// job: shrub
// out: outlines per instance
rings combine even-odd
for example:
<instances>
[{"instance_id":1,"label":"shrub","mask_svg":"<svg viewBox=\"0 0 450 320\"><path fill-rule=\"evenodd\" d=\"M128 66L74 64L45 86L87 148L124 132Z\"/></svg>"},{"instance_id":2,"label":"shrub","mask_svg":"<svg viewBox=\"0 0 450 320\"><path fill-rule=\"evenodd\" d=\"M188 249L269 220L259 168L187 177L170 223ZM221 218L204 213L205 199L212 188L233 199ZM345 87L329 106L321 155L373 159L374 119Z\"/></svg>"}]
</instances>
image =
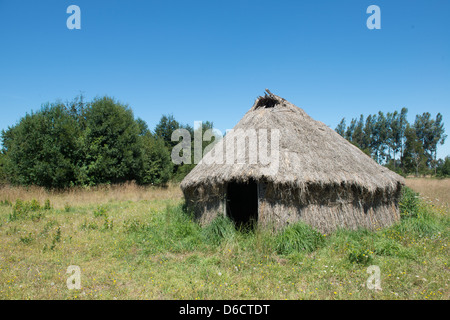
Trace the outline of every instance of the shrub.
<instances>
[{"instance_id":1,"label":"shrub","mask_svg":"<svg viewBox=\"0 0 450 320\"><path fill-rule=\"evenodd\" d=\"M60 242L61 238L61 231L60 227L58 227L55 233L54 238L53 237L54 242Z\"/></svg>"},{"instance_id":2,"label":"shrub","mask_svg":"<svg viewBox=\"0 0 450 320\"><path fill-rule=\"evenodd\" d=\"M40 221L40 220L44 218L45 215L44 214L42 211L38 211L36 212L32 212L30 215L30 219L34 222Z\"/></svg>"},{"instance_id":3,"label":"shrub","mask_svg":"<svg viewBox=\"0 0 450 320\"><path fill-rule=\"evenodd\" d=\"M56 244L61 241L61 230L59 226L58 227L53 237L51 247L50 245L50 250L54 250L56 248Z\"/></svg>"},{"instance_id":4,"label":"shrub","mask_svg":"<svg viewBox=\"0 0 450 320\"><path fill-rule=\"evenodd\" d=\"M44 225L43 229L39 234L40 237L46 237L51 228L57 224L58 223L54 220L50 220Z\"/></svg>"},{"instance_id":5,"label":"shrub","mask_svg":"<svg viewBox=\"0 0 450 320\"><path fill-rule=\"evenodd\" d=\"M36 199L32 199L29 204L29 207L31 211L37 211L41 209L40 204Z\"/></svg>"},{"instance_id":6,"label":"shrub","mask_svg":"<svg viewBox=\"0 0 450 320\"><path fill-rule=\"evenodd\" d=\"M104 218L104 223L102 229L105 230L112 230L113 228L113 220L109 219L106 215Z\"/></svg>"},{"instance_id":7,"label":"shrub","mask_svg":"<svg viewBox=\"0 0 450 320\"><path fill-rule=\"evenodd\" d=\"M25 244L31 244L29 243L33 242L34 238L31 232L26 236L20 237L19 241Z\"/></svg>"},{"instance_id":8,"label":"shrub","mask_svg":"<svg viewBox=\"0 0 450 320\"><path fill-rule=\"evenodd\" d=\"M34 221L38 221L44 217L44 214L41 209L42 209L38 201L34 199L29 202L23 201L21 199L17 199L14 205L13 204L12 212L9 216L9 221L14 221L19 219L23 219L30 218Z\"/></svg>"},{"instance_id":9,"label":"shrub","mask_svg":"<svg viewBox=\"0 0 450 320\"><path fill-rule=\"evenodd\" d=\"M98 225L94 222L90 222L88 223L86 219L85 219L83 223L79 226L80 230L94 230L98 229Z\"/></svg>"},{"instance_id":10,"label":"shrub","mask_svg":"<svg viewBox=\"0 0 450 320\"><path fill-rule=\"evenodd\" d=\"M107 217L107 211L106 207L101 205L102 206L98 206L96 210L93 211L94 218L95 217Z\"/></svg>"},{"instance_id":11,"label":"shrub","mask_svg":"<svg viewBox=\"0 0 450 320\"><path fill-rule=\"evenodd\" d=\"M51 208L50 200L48 199L46 199L43 207L44 210L50 210Z\"/></svg>"},{"instance_id":12,"label":"shrub","mask_svg":"<svg viewBox=\"0 0 450 320\"><path fill-rule=\"evenodd\" d=\"M29 210L26 202L24 202L20 199L17 199L14 205L13 204L12 212L9 216L9 221L14 221L19 219L24 218L27 216Z\"/></svg>"}]
</instances>

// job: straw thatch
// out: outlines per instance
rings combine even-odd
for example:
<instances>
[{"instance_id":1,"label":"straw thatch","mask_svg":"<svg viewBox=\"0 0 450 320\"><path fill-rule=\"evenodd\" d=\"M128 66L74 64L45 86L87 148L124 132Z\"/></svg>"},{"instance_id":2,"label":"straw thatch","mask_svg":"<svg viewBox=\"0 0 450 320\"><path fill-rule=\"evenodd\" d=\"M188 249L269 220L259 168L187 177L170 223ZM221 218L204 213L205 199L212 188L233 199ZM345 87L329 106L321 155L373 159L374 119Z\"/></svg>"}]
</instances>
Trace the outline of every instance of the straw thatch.
<instances>
[{"instance_id":1,"label":"straw thatch","mask_svg":"<svg viewBox=\"0 0 450 320\"><path fill-rule=\"evenodd\" d=\"M267 129L269 139L274 129L279 130L279 143L278 166L274 170L270 170L270 166L251 162L252 152L246 147L241 150L234 151L236 159L235 163L207 164L203 160L186 176L181 185L188 206L192 208L202 223L207 223L219 214L226 214L227 184L231 182L241 182L256 181L258 185L258 222L265 224L273 224L280 227L300 219L323 232L330 232L338 227L351 228L364 227L372 229L387 226L398 220L398 201L404 179L376 162L323 123L312 119L301 109L268 91L266 95L257 99L254 104L229 134L224 137L205 157L226 152L227 141L249 142L242 135L244 131L237 129ZM245 162L239 161L241 155Z\"/></svg>"}]
</instances>

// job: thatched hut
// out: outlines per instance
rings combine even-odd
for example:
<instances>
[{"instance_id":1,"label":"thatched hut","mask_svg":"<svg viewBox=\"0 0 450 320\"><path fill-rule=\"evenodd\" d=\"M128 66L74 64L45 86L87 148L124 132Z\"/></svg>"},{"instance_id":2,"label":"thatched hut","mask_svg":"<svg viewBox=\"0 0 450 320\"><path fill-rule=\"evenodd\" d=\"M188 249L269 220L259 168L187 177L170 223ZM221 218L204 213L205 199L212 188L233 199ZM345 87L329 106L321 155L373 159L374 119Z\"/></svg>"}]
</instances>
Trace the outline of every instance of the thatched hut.
<instances>
[{"instance_id":1,"label":"thatched hut","mask_svg":"<svg viewBox=\"0 0 450 320\"><path fill-rule=\"evenodd\" d=\"M398 202L405 179L377 163L359 149L324 124L311 118L301 109L268 91L266 95L257 99L252 107L229 133L209 151L198 165L186 176L181 185L188 207L192 208L202 225L208 223L218 215L227 215L240 224L254 219L260 224L273 226L279 228L291 223L301 220L322 232L330 232L339 227L353 229L360 227L372 229L388 226L399 219ZM272 151L270 164L252 161L255 150L248 146L251 136L249 128L266 134L258 135L258 147L271 145L267 152ZM234 161L211 161L216 155L226 159L234 154ZM278 140L274 139L277 135L272 135L278 131ZM279 152L274 152L276 146L277 142ZM229 144L236 147L230 149Z\"/></svg>"}]
</instances>

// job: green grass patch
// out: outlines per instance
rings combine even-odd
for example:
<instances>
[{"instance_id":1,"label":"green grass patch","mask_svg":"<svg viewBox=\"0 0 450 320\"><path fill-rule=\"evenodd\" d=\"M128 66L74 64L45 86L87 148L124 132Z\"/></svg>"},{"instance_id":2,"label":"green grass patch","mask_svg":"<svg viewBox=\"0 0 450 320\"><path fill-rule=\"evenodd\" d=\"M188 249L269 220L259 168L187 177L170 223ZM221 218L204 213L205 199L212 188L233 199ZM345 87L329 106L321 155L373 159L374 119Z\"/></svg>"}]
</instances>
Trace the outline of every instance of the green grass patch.
<instances>
[{"instance_id":1,"label":"green grass patch","mask_svg":"<svg viewBox=\"0 0 450 320\"><path fill-rule=\"evenodd\" d=\"M54 209L45 204L17 201L10 205L0 205L0 295L7 299L239 299L450 299L447 286L449 275L449 233L450 221L448 215L425 203L414 194L405 191L401 203L401 220L393 226L378 231L341 229L325 236L300 221L274 233L272 228L237 229L230 219L220 216L202 228L177 200L112 201L102 205L77 205L72 203L69 208ZM65 273L69 265L79 265L82 273L82 290L67 290ZM372 264L380 267L382 291L374 292L366 287L368 276L367 269ZM41 213L42 217L33 219L33 215Z\"/></svg>"},{"instance_id":2,"label":"green grass patch","mask_svg":"<svg viewBox=\"0 0 450 320\"><path fill-rule=\"evenodd\" d=\"M276 237L275 241L276 251L281 254L289 254L297 252L304 252L309 253L315 250L324 245L325 241L324 236L320 233L308 225L302 222L298 222L294 224L287 227L278 235Z\"/></svg>"},{"instance_id":3,"label":"green grass patch","mask_svg":"<svg viewBox=\"0 0 450 320\"><path fill-rule=\"evenodd\" d=\"M205 242L216 246L221 244L225 241L232 241L236 237L237 233L236 229L232 221L227 217L219 215L209 224L202 229L202 236Z\"/></svg>"}]
</instances>

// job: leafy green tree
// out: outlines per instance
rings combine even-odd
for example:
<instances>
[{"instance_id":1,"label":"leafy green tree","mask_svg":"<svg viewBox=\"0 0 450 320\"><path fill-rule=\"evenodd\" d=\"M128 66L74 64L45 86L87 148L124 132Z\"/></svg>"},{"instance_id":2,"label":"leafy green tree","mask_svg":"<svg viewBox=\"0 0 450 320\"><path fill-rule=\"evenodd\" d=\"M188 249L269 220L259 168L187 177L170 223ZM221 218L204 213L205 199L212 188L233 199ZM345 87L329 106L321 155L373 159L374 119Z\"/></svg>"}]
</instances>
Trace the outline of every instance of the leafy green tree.
<instances>
[{"instance_id":1,"label":"leafy green tree","mask_svg":"<svg viewBox=\"0 0 450 320\"><path fill-rule=\"evenodd\" d=\"M163 185L167 183L171 177L173 168L173 164L171 160L171 155L162 138L155 136L149 132L141 137L142 148L143 152L143 167L140 174L138 182L142 184Z\"/></svg>"},{"instance_id":2,"label":"leafy green tree","mask_svg":"<svg viewBox=\"0 0 450 320\"><path fill-rule=\"evenodd\" d=\"M448 155L445 159L445 160L440 159L437 168L437 175L441 177L449 177L450 175L450 158Z\"/></svg>"},{"instance_id":3,"label":"leafy green tree","mask_svg":"<svg viewBox=\"0 0 450 320\"><path fill-rule=\"evenodd\" d=\"M5 173L11 183L26 185L34 184L47 187L62 188L75 181L75 163L77 156L77 138L81 131L76 121L68 112L67 108L62 104L44 105L39 112L28 114L22 118L18 124L2 132L3 153L6 157L4 164Z\"/></svg>"},{"instance_id":4,"label":"leafy green tree","mask_svg":"<svg viewBox=\"0 0 450 320\"><path fill-rule=\"evenodd\" d=\"M4 163L6 158L2 151L0 151L0 185L7 182L7 180L6 175L4 169Z\"/></svg>"},{"instance_id":5,"label":"leafy green tree","mask_svg":"<svg viewBox=\"0 0 450 320\"><path fill-rule=\"evenodd\" d=\"M53 188L62 188L74 185L90 185L106 183L115 183L133 180L143 184L165 184L171 178L173 165L170 157L171 129L181 127L171 115L163 120L168 128L161 124L159 130L161 137L152 134L144 120L134 118L132 109L108 97L98 98L86 103L81 95L73 100L64 104L58 103L45 105L37 112L25 115L16 125L2 131L1 136L3 148L0 153L0 181L7 178L10 183L25 185L33 184ZM193 133L192 127L185 127Z\"/></svg>"},{"instance_id":6,"label":"leafy green tree","mask_svg":"<svg viewBox=\"0 0 450 320\"><path fill-rule=\"evenodd\" d=\"M66 109L71 116L79 123L81 128L84 129L85 127L85 114L87 109L90 108L90 103L85 101L85 97L81 94L77 96L72 100L65 103L65 105Z\"/></svg>"},{"instance_id":7,"label":"leafy green tree","mask_svg":"<svg viewBox=\"0 0 450 320\"><path fill-rule=\"evenodd\" d=\"M432 129L434 125L434 121L431 117L431 114L429 112L425 112L421 115L417 115L413 126L416 132L417 139L422 143L423 150L425 155L427 159L427 165L430 165L432 158L431 150L431 146L433 139L433 131Z\"/></svg>"},{"instance_id":8,"label":"leafy green tree","mask_svg":"<svg viewBox=\"0 0 450 320\"><path fill-rule=\"evenodd\" d=\"M174 175L174 181L181 181L196 165L196 158L195 154L196 152L195 148L196 144L195 138L196 136L202 139L200 143L202 148L197 150L201 151L201 156L204 156L205 148L215 141L213 137L211 141L204 141L205 132L208 130L213 130L213 123L209 121L205 121L207 122L202 122L202 126L197 128L193 129L189 126L181 126L190 132L191 138L191 164L182 164L178 166L176 171Z\"/></svg>"},{"instance_id":9,"label":"leafy green tree","mask_svg":"<svg viewBox=\"0 0 450 320\"><path fill-rule=\"evenodd\" d=\"M173 147L179 143L179 141L172 141L172 134L175 130L180 129L184 129L188 131L190 135L191 141L191 164L177 164L173 165L172 176L175 181L181 181L196 165L194 159L195 155L195 151L194 147L195 145L194 140L197 132L202 137L206 130L214 128L212 122L207 121L202 123L202 127L194 130L191 126L187 125L180 124L172 115L163 115L158 123L155 128L154 132L154 136L162 140L165 144L169 152L171 155ZM205 141L204 142L202 138L201 146L202 156L204 148L211 142ZM198 130L201 130L200 134Z\"/></svg>"},{"instance_id":10,"label":"leafy green tree","mask_svg":"<svg viewBox=\"0 0 450 320\"><path fill-rule=\"evenodd\" d=\"M139 129L139 134L140 136L144 136L151 133L146 122L142 119L141 118L137 118L136 121L137 124Z\"/></svg>"},{"instance_id":11,"label":"leafy green tree","mask_svg":"<svg viewBox=\"0 0 450 320\"><path fill-rule=\"evenodd\" d=\"M173 131L174 131L181 128L181 127L178 121L177 122L173 116L174 115L163 115L160 120L158 124L156 126L154 132L157 137L161 138L170 149L171 150L177 143L178 142L173 142L171 139Z\"/></svg>"},{"instance_id":12,"label":"leafy green tree","mask_svg":"<svg viewBox=\"0 0 450 320\"><path fill-rule=\"evenodd\" d=\"M139 173L143 166L143 160L141 146L139 142L139 135L142 129L135 120L131 109L127 106L123 105L108 97L95 99L85 113L86 117L86 127L81 138L84 147L82 152L84 156L82 162L81 169L78 175L81 183L92 183L96 184L107 183L117 183L132 180L137 180L139 177ZM83 182L83 178L88 180Z\"/></svg>"}]
</instances>

